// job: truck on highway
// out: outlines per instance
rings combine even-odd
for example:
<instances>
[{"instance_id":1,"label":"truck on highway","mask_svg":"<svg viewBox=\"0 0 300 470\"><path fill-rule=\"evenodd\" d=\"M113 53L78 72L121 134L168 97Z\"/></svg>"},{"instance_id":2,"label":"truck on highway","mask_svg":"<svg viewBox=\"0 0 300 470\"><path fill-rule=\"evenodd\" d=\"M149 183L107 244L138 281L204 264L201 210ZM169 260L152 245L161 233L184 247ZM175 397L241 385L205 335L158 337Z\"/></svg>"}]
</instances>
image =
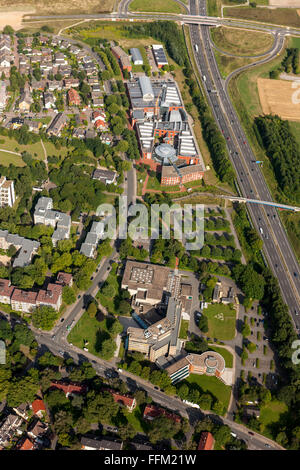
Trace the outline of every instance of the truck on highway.
<instances>
[{"instance_id":1,"label":"truck on highway","mask_svg":"<svg viewBox=\"0 0 300 470\"><path fill-rule=\"evenodd\" d=\"M260 227L259 226L260 233L263 234L264 233L262 228Z\"/></svg>"},{"instance_id":2,"label":"truck on highway","mask_svg":"<svg viewBox=\"0 0 300 470\"><path fill-rule=\"evenodd\" d=\"M198 46L196 43L194 46L196 52L198 52Z\"/></svg>"}]
</instances>

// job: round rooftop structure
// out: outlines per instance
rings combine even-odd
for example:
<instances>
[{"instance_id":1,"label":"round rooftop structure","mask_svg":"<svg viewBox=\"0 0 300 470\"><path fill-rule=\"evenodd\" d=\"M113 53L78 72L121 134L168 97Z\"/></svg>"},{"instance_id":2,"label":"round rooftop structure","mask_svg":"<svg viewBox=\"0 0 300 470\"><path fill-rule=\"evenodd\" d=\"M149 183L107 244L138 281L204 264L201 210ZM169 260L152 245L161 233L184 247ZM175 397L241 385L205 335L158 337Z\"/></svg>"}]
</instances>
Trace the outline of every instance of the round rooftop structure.
<instances>
[{"instance_id":1,"label":"round rooftop structure","mask_svg":"<svg viewBox=\"0 0 300 470\"><path fill-rule=\"evenodd\" d=\"M155 153L155 157L158 161L164 165L170 165L176 161L177 160L176 151L174 147L169 144L165 143L162 143L156 147L154 151Z\"/></svg>"}]
</instances>

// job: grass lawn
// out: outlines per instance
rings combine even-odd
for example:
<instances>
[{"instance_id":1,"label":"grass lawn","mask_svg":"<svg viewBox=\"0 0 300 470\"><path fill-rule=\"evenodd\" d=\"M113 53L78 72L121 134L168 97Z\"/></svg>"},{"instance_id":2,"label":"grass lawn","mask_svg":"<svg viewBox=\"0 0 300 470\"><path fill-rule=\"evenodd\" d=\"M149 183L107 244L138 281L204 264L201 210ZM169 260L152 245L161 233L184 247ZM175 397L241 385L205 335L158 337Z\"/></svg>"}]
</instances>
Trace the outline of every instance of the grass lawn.
<instances>
[{"instance_id":1,"label":"grass lawn","mask_svg":"<svg viewBox=\"0 0 300 470\"><path fill-rule=\"evenodd\" d=\"M242 66L255 62L258 59L241 58L231 57L221 53L219 51L215 50L214 52L220 73L224 79L232 72Z\"/></svg>"},{"instance_id":2,"label":"grass lawn","mask_svg":"<svg viewBox=\"0 0 300 470\"><path fill-rule=\"evenodd\" d=\"M148 431L149 431L149 425L143 418L143 411L140 406L137 406L131 413L127 410L125 411L124 409L124 413L128 421L133 427L136 431L137 432L144 433Z\"/></svg>"},{"instance_id":3,"label":"grass lawn","mask_svg":"<svg viewBox=\"0 0 300 470\"><path fill-rule=\"evenodd\" d=\"M90 318L88 314L85 312L80 319L73 328L69 334L67 338L69 342L82 349L84 346L84 340L89 342L88 347L90 353L99 357L99 353L98 353L95 348L97 332L102 324L95 318Z\"/></svg>"},{"instance_id":4,"label":"grass lawn","mask_svg":"<svg viewBox=\"0 0 300 470\"><path fill-rule=\"evenodd\" d=\"M179 335L180 340L181 339L187 339L188 328L189 326L189 321L187 320L182 320L181 323Z\"/></svg>"},{"instance_id":5,"label":"grass lawn","mask_svg":"<svg viewBox=\"0 0 300 470\"><path fill-rule=\"evenodd\" d=\"M6 152L0 151L0 164L5 166L9 166L11 164L21 167L26 165L25 164L20 156L12 154ZM1 143L0 146L1 148Z\"/></svg>"},{"instance_id":6,"label":"grass lawn","mask_svg":"<svg viewBox=\"0 0 300 470\"><path fill-rule=\"evenodd\" d=\"M215 346L209 345L210 350L214 351L222 355L225 361L225 366L228 368L232 368L233 366L233 356L231 352L224 348Z\"/></svg>"},{"instance_id":7,"label":"grass lawn","mask_svg":"<svg viewBox=\"0 0 300 470\"><path fill-rule=\"evenodd\" d=\"M271 438L274 434L274 430L287 412L288 412L288 408L286 404L277 400L273 400L269 403L261 408L259 421L264 425L264 429L262 430L263 434Z\"/></svg>"},{"instance_id":8,"label":"grass lawn","mask_svg":"<svg viewBox=\"0 0 300 470\"><path fill-rule=\"evenodd\" d=\"M108 332L107 326L107 322L109 319L105 318L100 322L95 318L90 318L88 314L85 312L80 319L73 328L69 334L67 338L69 342L82 349L83 349L84 345L84 341L88 341L89 344L86 346L91 354L101 357L97 351L97 343L99 340L98 336L98 332L101 328L101 331Z\"/></svg>"},{"instance_id":9,"label":"grass lawn","mask_svg":"<svg viewBox=\"0 0 300 470\"><path fill-rule=\"evenodd\" d=\"M272 35L255 31L246 31L233 28L220 27L211 29L211 35L215 45L226 52L235 54L239 56L250 55L255 55L266 52L273 44L274 40Z\"/></svg>"},{"instance_id":10,"label":"grass lawn","mask_svg":"<svg viewBox=\"0 0 300 470\"><path fill-rule=\"evenodd\" d=\"M210 304L206 310L205 308L205 314L208 319L208 324L209 330L207 336L211 338L216 338L219 340L230 340L234 338L235 334L236 314L236 310L232 309L227 305L219 304Z\"/></svg>"},{"instance_id":11,"label":"grass lawn","mask_svg":"<svg viewBox=\"0 0 300 470\"><path fill-rule=\"evenodd\" d=\"M220 0L211 0L207 2L207 12L208 16L213 16L220 17L221 15L221 9L222 1Z\"/></svg>"},{"instance_id":12,"label":"grass lawn","mask_svg":"<svg viewBox=\"0 0 300 470\"><path fill-rule=\"evenodd\" d=\"M33 158L37 158L43 161L44 157L44 154L42 146L40 141L34 144L26 145L19 145L14 138L11 139L7 136L0 136L0 148L14 152L20 153L26 151L30 153ZM10 162L20 166L24 166L22 159L17 155L9 154L1 151L1 163L5 165L6 160L5 155L13 159L15 159ZM3 163L2 161L3 158Z\"/></svg>"},{"instance_id":13,"label":"grass lawn","mask_svg":"<svg viewBox=\"0 0 300 470\"><path fill-rule=\"evenodd\" d=\"M176 14L185 13L185 10L178 4L172 0L157 0L153 3L146 0L133 0L130 4L129 9L130 11L145 12L161 12L172 13Z\"/></svg>"},{"instance_id":14,"label":"grass lawn","mask_svg":"<svg viewBox=\"0 0 300 470\"><path fill-rule=\"evenodd\" d=\"M185 380L188 382L197 384L201 388L203 392L209 392L219 400L227 410L230 398L231 392L231 387L226 385L220 380L214 376L192 374Z\"/></svg>"},{"instance_id":15,"label":"grass lawn","mask_svg":"<svg viewBox=\"0 0 300 470\"><path fill-rule=\"evenodd\" d=\"M108 311L108 312L113 314L117 314L114 303L114 298L108 298L101 293L101 289L99 291L96 296L96 297L99 301L103 307L105 307ZM112 286L115 288L115 294L117 295L119 291L120 287L117 277L116 270L117 272L117 264L112 266L112 268L108 277L106 281Z\"/></svg>"}]
</instances>

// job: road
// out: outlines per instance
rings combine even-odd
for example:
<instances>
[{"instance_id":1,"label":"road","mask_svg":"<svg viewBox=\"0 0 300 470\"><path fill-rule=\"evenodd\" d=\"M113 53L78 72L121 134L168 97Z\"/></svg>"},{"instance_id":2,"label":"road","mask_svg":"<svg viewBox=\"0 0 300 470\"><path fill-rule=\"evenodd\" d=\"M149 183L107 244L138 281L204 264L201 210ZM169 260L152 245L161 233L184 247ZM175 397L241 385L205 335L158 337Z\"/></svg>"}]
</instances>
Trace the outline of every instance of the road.
<instances>
[{"instance_id":1,"label":"road","mask_svg":"<svg viewBox=\"0 0 300 470\"><path fill-rule=\"evenodd\" d=\"M221 78L212 48L208 26L190 25L190 35L197 66L202 78L202 84L215 118L226 140L229 155L236 172L238 185L242 196L251 199L255 198L266 201L273 201L270 192L259 167L254 163L256 159L230 100L226 84ZM272 207L266 207L253 204L247 206L256 230L261 233L264 244L263 250L270 267L278 279L283 297L288 306L296 329L300 329L300 324L298 314L300 310L300 302L299 297L300 287L299 266L292 250L276 209ZM252 67L259 63L264 63L281 51L284 45L284 33L277 33L271 55L267 58L250 65ZM190 12L196 14L198 6L201 14L205 12L205 1L201 0L198 5L195 0L190 1ZM198 52L195 52L195 45L198 45ZM215 89L217 93L210 92Z\"/></svg>"}]
</instances>

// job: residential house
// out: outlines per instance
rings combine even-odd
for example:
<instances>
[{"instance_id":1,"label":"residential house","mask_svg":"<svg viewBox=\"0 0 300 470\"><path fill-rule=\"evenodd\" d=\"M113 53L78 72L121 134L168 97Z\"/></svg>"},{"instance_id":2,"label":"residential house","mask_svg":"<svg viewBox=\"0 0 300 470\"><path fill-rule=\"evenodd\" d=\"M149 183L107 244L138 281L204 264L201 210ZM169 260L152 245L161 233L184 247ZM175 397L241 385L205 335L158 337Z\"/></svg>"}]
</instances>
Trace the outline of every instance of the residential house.
<instances>
[{"instance_id":1,"label":"residential house","mask_svg":"<svg viewBox=\"0 0 300 470\"><path fill-rule=\"evenodd\" d=\"M104 183L105 184L111 184L115 183L117 175L117 172L111 170L103 169L95 169L93 173L92 178Z\"/></svg>"},{"instance_id":2,"label":"residential house","mask_svg":"<svg viewBox=\"0 0 300 470\"><path fill-rule=\"evenodd\" d=\"M13 206L15 202L15 198L14 183L12 180L6 180L6 176L2 176L1 178L0 176L0 207L4 207L7 206L11 207Z\"/></svg>"},{"instance_id":3,"label":"residential house","mask_svg":"<svg viewBox=\"0 0 300 470\"><path fill-rule=\"evenodd\" d=\"M88 388L84 385L72 383L67 383L55 381L52 381L50 387L56 389L61 390L65 393L66 397L67 397L71 396L69 395L86 393Z\"/></svg>"},{"instance_id":4,"label":"residential house","mask_svg":"<svg viewBox=\"0 0 300 470\"><path fill-rule=\"evenodd\" d=\"M30 439L25 436L17 443L17 444L15 448L17 450L34 450L34 444Z\"/></svg>"},{"instance_id":5,"label":"residential house","mask_svg":"<svg viewBox=\"0 0 300 470\"><path fill-rule=\"evenodd\" d=\"M76 88L79 87L80 82L79 79L75 78L68 78L64 79L64 87L68 90L72 88Z\"/></svg>"},{"instance_id":6,"label":"residential house","mask_svg":"<svg viewBox=\"0 0 300 470\"><path fill-rule=\"evenodd\" d=\"M68 100L69 106L79 106L81 102L81 100L79 94L75 89L71 88L68 91Z\"/></svg>"},{"instance_id":7,"label":"residential house","mask_svg":"<svg viewBox=\"0 0 300 470\"><path fill-rule=\"evenodd\" d=\"M57 284L53 284L51 283L47 285L47 290L39 290L36 300L36 303L37 307L42 306L48 306L54 308L57 312L60 308L62 303L62 286Z\"/></svg>"},{"instance_id":8,"label":"residential house","mask_svg":"<svg viewBox=\"0 0 300 470\"><path fill-rule=\"evenodd\" d=\"M58 284L64 286L68 286L72 287L73 283L73 278L71 274L69 273L59 272L57 275L56 284Z\"/></svg>"},{"instance_id":9,"label":"residential house","mask_svg":"<svg viewBox=\"0 0 300 470\"><path fill-rule=\"evenodd\" d=\"M17 415L21 417L22 418L27 421L29 418L29 413L28 415L29 407L28 403L22 403L24 404L20 404L18 407L14 407L13 409Z\"/></svg>"},{"instance_id":10,"label":"residential house","mask_svg":"<svg viewBox=\"0 0 300 470\"><path fill-rule=\"evenodd\" d=\"M7 97L8 99L7 92L6 82L0 80L0 112L1 112L5 109L7 102Z\"/></svg>"},{"instance_id":11,"label":"residential house","mask_svg":"<svg viewBox=\"0 0 300 470\"><path fill-rule=\"evenodd\" d=\"M62 89L62 86L60 81L52 80L54 81L48 81L47 83L49 91L60 90Z\"/></svg>"},{"instance_id":12,"label":"residential house","mask_svg":"<svg viewBox=\"0 0 300 470\"><path fill-rule=\"evenodd\" d=\"M203 431L201 434L199 443L197 449L198 450L213 450L214 444L214 440L213 436L210 432L206 431Z\"/></svg>"},{"instance_id":13,"label":"residential house","mask_svg":"<svg viewBox=\"0 0 300 470\"><path fill-rule=\"evenodd\" d=\"M8 445L12 438L15 434L22 434L22 431L20 429L21 424L23 423L23 419L21 417L14 414L9 414L5 419L0 425L0 445Z\"/></svg>"},{"instance_id":14,"label":"residential house","mask_svg":"<svg viewBox=\"0 0 300 470\"><path fill-rule=\"evenodd\" d=\"M37 292L30 291L26 291L19 289L15 288L12 294L11 299L11 306L12 310L19 311L21 311L25 313L31 313L36 307Z\"/></svg>"},{"instance_id":15,"label":"residential house","mask_svg":"<svg viewBox=\"0 0 300 470\"><path fill-rule=\"evenodd\" d=\"M35 399L31 405L32 410L34 414L40 418L42 418L44 413L46 413L46 408L44 403L43 400L39 399Z\"/></svg>"},{"instance_id":16,"label":"residential house","mask_svg":"<svg viewBox=\"0 0 300 470\"><path fill-rule=\"evenodd\" d=\"M40 245L40 243L36 241L24 238L16 234L11 234L6 230L0 230L0 248L7 250L11 245L15 246L18 251L13 263L13 267L23 267L29 265L33 256L37 251Z\"/></svg>"},{"instance_id":17,"label":"residential house","mask_svg":"<svg viewBox=\"0 0 300 470\"><path fill-rule=\"evenodd\" d=\"M14 286L12 286L10 280L6 279L0 279L0 303L5 304L10 304L11 301L10 301L12 293L14 289Z\"/></svg>"},{"instance_id":18,"label":"residential house","mask_svg":"<svg viewBox=\"0 0 300 470\"><path fill-rule=\"evenodd\" d=\"M23 90L23 91L21 94L19 102L19 110L22 112L28 112L30 109L30 107L33 102L33 100L28 90Z\"/></svg>"},{"instance_id":19,"label":"residential house","mask_svg":"<svg viewBox=\"0 0 300 470\"><path fill-rule=\"evenodd\" d=\"M114 440L106 438L98 439L93 439L86 437L82 437L81 440L82 450L104 450L115 451L122 450L123 446L123 442L120 440L114 439Z\"/></svg>"},{"instance_id":20,"label":"residential house","mask_svg":"<svg viewBox=\"0 0 300 470\"><path fill-rule=\"evenodd\" d=\"M55 107L55 99L54 95L50 92L45 92L43 97L44 99L44 105L45 109L50 109Z\"/></svg>"},{"instance_id":21,"label":"residential house","mask_svg":"<svg viewBox=\"0 0 300 470\"><path fill-rule=\"evenodd\" d=\"M143 415L143 418L150 421L158 417L164 416L169 419L173 421L175 423L180 423L182 418L178 415L163 408L157 406L153 404L147 404L145 408Z\"/></svg>"},{"instance_id":22,"label":"residential house","mask_svg":"<svg viewBox=\"0 0 300 470\"><path fill-rule=\"evenodd\" d=\"M55 228L55 230L52 236L52 242L55 247L57 242L61 240L69 238L71 225L71 217L68 215L58 211L53 210L53 202L51 198L41 197L38 201L35 208L34 217L34 224L40 223L46 225L50 225Z\"/></svg>"},{"instance_id":23,"label":"residential house","mask_svg":"<svg viewBox=\"0 0 300 470\"><path fill-rule=\"evenodd\" d=\"M34 439L38 438L42 438L44 434L48 431L48 425L43 422L37 419L38 420L35 420L28 426L27 431L28 435Z\"/></svg>"},{"instance_id":24,"label":"residential house","mask_svg":"<svg viewBox=\"0 0 300 470\"><path fill-rule=\"evenodd\" d=\"M128 396L130 395L123 395L111 389L109 391L111 394L115 402L120 404L128 409L129 412L132 412L136 406L136 399L133 397Z\"/></svg>"},{"instance_id":25,"label":"residential house","mask_svg":"<svg viewBox=\"0 0 300 470\"><path fill-rule=\"evenodd\" d=\"M80 251L81 254L83 254L88 257L93 258L95 255L98 243L102 236L104 232L104 223L102 222L93 222L90 230L87 234L84 242L81 246Z\"/></svg>"},{"instance_id":26,"label":"residential house","mask_svg":"<svg viewBox=\"0 0 300 470\"><path fill-rule=\"evenodd\" d=\"M68 118L65 114L61 113L58 113L54 118L47 129L47 134L49 135L60 136L62 130L68 122Z\"/></svg>"}]
</instances>

